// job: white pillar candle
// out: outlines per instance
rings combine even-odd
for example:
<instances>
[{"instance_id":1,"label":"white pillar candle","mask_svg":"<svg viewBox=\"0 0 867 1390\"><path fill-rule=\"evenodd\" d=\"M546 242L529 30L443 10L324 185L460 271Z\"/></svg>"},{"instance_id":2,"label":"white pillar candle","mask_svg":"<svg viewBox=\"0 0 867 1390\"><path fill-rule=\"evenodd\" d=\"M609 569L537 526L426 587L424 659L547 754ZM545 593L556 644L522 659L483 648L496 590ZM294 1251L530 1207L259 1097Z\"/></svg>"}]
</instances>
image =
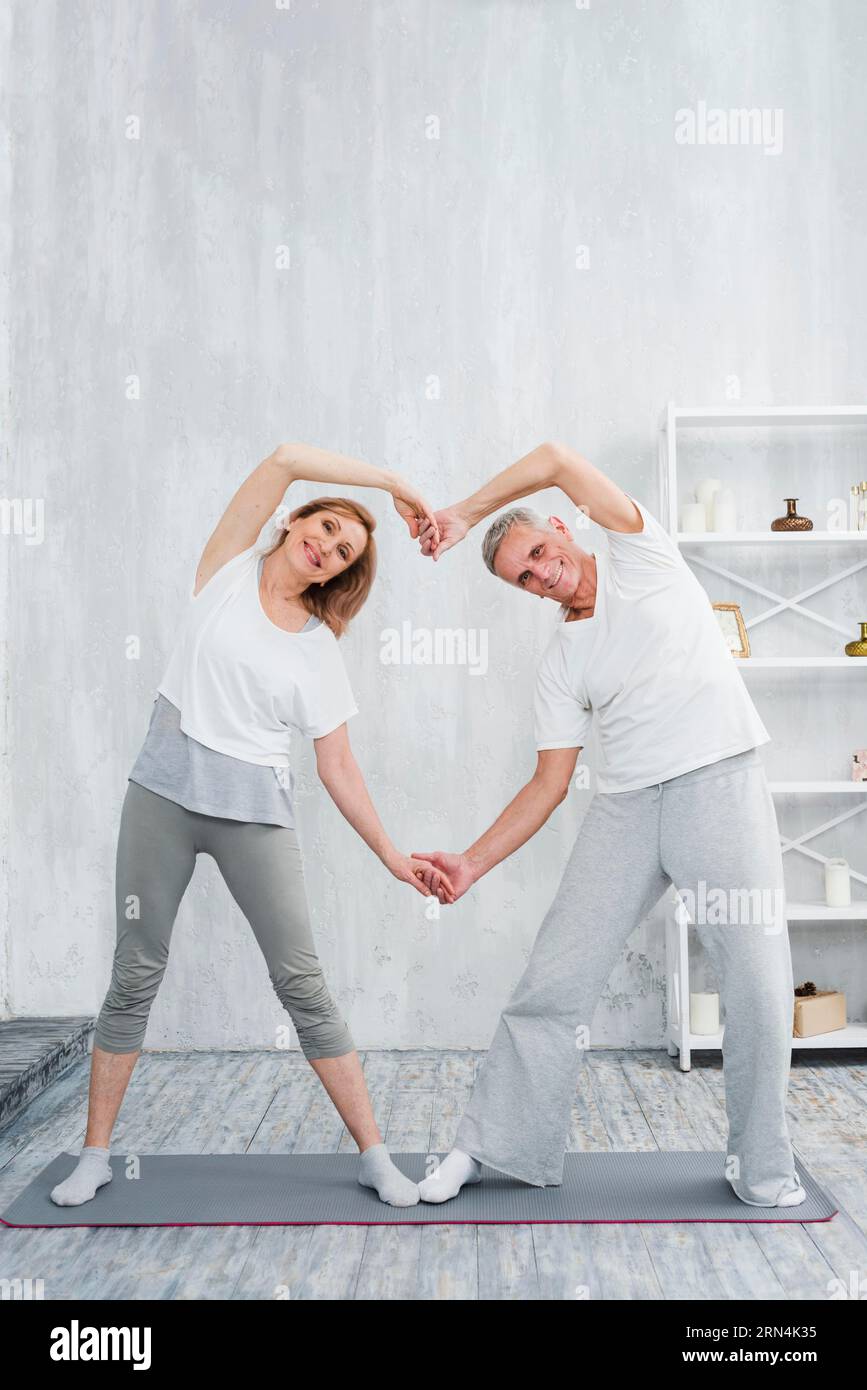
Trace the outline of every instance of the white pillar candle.
<instances>
[{"instance_id":1,"label":"white pillar candle","mask_svg":"<svg viewBox=\"0 0 867 1390\"><path fill-rule=\"evenodd\" d=\"M704 505L706 514L706 526L708 530L712 529L713 518L712 513L712 501L714 493L720 489L721 483L719 479L706 479L699 482L695 490L696 499Z\"/></svg>"},{"instance_id":2,"label":"white pillar candle","mask_svg":"<svg viewBox=\"0 0 867 1390\"><path fill-rule=\"evenodd\" d=\"M826 905L834 907L843 907L851 904L851 886L848 862L843 858L833 858L826 861L825 868L825 879Z\"/></svg>"},{"instance_id":3,"label":"white pillar candle","mask_svg":"<svg viewBox=\"0 0 867 1390\"><path fill-rule=\"evenodd\" d=\"M736 507L734 493L731 488L721 488L714 495L712 500L713 520L713 531L718 532L734 532L737 528Z\"/></svg>"},{"instance_id":4,"label":"white pillar candle","mask_svg":"<svg viewBox=\"0 0 867 1390\"><path fill-rule=\"evenodd\" d=\"M683 505L682 512L681 527L684 532L704 532L707 528L706 522L707 520L705 503L697 502L688 502Z\"/></svg>"},{"instance_id":5,"label":"white pillar candle","mask_svg":"<svg viewBox=\"0 0 867 1390\"><path fill-rule=\"evenodd\" d=\"M715 993L690 993L690 1032L697 1035L711 1035L717 1033L720 1025L719 1014L719 995Z\"/></svg>"}]
</instances>

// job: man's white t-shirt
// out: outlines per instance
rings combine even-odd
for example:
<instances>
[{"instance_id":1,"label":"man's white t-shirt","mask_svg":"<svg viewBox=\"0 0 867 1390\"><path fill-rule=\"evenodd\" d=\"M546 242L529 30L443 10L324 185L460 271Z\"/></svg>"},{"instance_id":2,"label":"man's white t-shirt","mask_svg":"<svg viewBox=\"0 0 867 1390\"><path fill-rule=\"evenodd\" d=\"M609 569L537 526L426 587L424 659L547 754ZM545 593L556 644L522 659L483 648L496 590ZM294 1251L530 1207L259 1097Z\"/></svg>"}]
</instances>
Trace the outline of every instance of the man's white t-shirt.
<instances>
[{"instance_id":1,"label":"man's white t-shirt","mask_svg":"<svg viewBox=\"0 0 867 1390\"><path fill-rule=\"evenodd\" d=\"M323 622L311 630L288 633L266 616L259 597L259 549L255 544L223 565L189 602L183 625L158 690L181 711L180 727L188 736L212 749L252 763L289 768L292 729L312 739L326 736L358 711L334 632Z\"/></svg>"},{"instance_id":2,"label":"man's white t-shirt","mask_svg":"<svg viewBox=\"0 0 867 1390\"><path fill-rule=\"evenodd\" d=\"M709 597L662 526L634 497L645 525L640 533L621 533L604 528L609 544L608 554L596 551L597 591L593 616L568 622L561 618L539 665L535 697L535 735L537 750L585 746L595 714L600 761L596 785L600 792L623 792L649 786L770 741L770 737L749 695L720 628Z\"/></svg>"}]
</instances>

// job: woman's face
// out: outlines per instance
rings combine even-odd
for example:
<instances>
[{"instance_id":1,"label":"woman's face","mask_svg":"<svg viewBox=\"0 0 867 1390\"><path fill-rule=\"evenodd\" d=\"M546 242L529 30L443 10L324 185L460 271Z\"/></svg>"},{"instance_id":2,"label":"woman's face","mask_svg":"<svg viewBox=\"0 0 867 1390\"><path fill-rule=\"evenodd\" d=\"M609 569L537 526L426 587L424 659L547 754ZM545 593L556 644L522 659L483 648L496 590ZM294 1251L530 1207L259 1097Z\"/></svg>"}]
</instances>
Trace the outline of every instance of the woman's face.
<instances>
[{"instance_id":1,"label":"woman's face","mask_svg":"<svg viewBox=\"0 0 867 1390\"><path fill-rule=\"evenodd\" d=\"M367 544L368 532L360 521L343 513L323 508L309 516L298 518L292 522L283 546L284 559L296 574L308 584L319 584L328 581L352 565L359 557Z\"/></svg>"}]
</instances>

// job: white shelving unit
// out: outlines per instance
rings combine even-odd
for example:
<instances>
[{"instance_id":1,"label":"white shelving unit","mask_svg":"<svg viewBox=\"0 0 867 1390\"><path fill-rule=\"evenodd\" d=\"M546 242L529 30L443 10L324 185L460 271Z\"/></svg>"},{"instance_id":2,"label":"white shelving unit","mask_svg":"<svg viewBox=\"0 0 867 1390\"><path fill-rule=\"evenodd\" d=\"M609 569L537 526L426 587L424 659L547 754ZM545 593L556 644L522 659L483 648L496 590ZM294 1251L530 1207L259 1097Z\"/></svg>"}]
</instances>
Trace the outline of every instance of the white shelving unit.
<instances>
[{"instance_id":1,"label":"white shelving unit","mask_svg":"<svg viewBox=\"0 0 867 1390\"><path fill-rule=\"evenodd\" d=\"M838 669L858 672L861 668L858 660L846 656L836 657L752 657L738 658L739 667L747 671L758 669L790 669L794 668L817 669Z\"/></svg>"},{"instance_id":2,"label":"white shelving unit","mask_svg":"<svg viewBox=\"0 0 867 1390\"><path fill-rule=\"evenodd\" d=\"M792 1037L792 1045L794 1049L816 1048L829 1049L845 1048L850 1049L867 1047L867 1024L848 1024L844 1029L836 1030L830 1033L818 1034L805 1038ZM723 1037L723 1029L717 1033L710 1035L689 1034L693 1050L721 1050ZM669 1055L677 1055L677 1049L669 1045ZM681 1066L684 1071L690 1068Z\"/></svg>"},{"instance_id":3,"label":"white shelving unit","mask_svg":"<svg viewBox=\"0 0 867 1390\"><path fill-rule=\"evenodd\" d=\"M749 620L750 629L786 610L799 613L849 641L854 635L851 628L832 621L804 606L804 600L867 567L867 531L817 530L803 533L751 532L697 533L680 531L677 456L678 432L697 428L853 425L867 427L867 407L679 407L670 402L661 416L659 439L659 477L663 524L694 565L731 580L770 601L770 606ZM846 547L844 568L792 597L779 594L709 557L725 556L725 547L764 546ZM723 1031L713 1035L693 1035L689 1028L690 981L687 920L674 904L666 919L666 947L669 1056L679 1055L681 1070L689 1070L692 1050L721 1050ZM782 854L796 852L823 864L828 858L809 848L805 842L867 810L867 784L838 780L770 781L770 791L776 796L840 796L857 799L857 805L793 838L781 837ZM867 659L842 656L735 658L745 677L759 670L847 671L867 677ZM787 902L788 922L867 922L867 900L844 908L830 908L822 902ZM791 1041L794 1048L867 1048L867 1024L853 1023L831 1033ZM867 875L851 868L850 877L867 886Z\"/></svg>"},{"instance_id":4,"label":"white shelving unit","mask_svg":"<svg viewBox=\"0 0 867 1390\"><path fill-rule=\"evenodd\" d=\"M849 530L814 530L802 533L758 532L737 531L733 532L676 532L675 537L679 544L686 546L691 545L702 546L710 544L784 544L790 547L793 543L814 545L864 540L866 532Z\"/></svg>"}]
</instances>

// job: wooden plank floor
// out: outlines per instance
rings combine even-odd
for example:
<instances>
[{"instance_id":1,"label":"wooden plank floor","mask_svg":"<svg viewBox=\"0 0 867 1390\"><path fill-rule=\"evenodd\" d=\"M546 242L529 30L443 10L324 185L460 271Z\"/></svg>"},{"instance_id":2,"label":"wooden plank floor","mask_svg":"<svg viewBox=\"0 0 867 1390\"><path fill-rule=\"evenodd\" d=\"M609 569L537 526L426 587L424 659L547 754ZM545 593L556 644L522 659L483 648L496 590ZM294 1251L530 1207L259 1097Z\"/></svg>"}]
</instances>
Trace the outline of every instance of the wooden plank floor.
<instances>
[{"instance_id":1,"label":"wooden plank floor","mask_svg":"<svg viewBox=\"0 0 867 1390\"><path fill-rule=\"evenodd\" d=\"M705 1224L366 1227L154 1228L17 1231L0 1226L0 1278L42 1278L46 1299L588 1299L827 1299L856 1279L867 1280L867 1063L860 1054L835 1054L793 1061L789 1093L790 1130L798 1156L833 1194L841 1211L831 1222L764 1226ZM241 1053L145 1053L138 1063L114 1134L115 1152L355 1152L355 1146L300 1053L247 1052ZM664 1051L604 1050L589 1054L574 1101L571 1149L724 1149L726 1132L721 1058L703 1057L685 1074ZM370 1051L362 1056L378 1121L391 1150L446 1153L484 1053ZM79 1150L84 1136L89 1059L83 1059L39 1096L0 1135L0 1211L61 1150Z\"/></svg>"},{"instance_id":2,"label":"wooden plank floor","mask_svg":"<svg viewBox=\"0 0 867 1390\"><path fill-rule=\"evenodd\" d=\"M56 1078L78 1059L85 1059L94 1025L93 1017L75 1016L62 1018L30 1017L23 1019L0 1020L0 1127L4 1127Z\"/></svg>"}]
</instances>

